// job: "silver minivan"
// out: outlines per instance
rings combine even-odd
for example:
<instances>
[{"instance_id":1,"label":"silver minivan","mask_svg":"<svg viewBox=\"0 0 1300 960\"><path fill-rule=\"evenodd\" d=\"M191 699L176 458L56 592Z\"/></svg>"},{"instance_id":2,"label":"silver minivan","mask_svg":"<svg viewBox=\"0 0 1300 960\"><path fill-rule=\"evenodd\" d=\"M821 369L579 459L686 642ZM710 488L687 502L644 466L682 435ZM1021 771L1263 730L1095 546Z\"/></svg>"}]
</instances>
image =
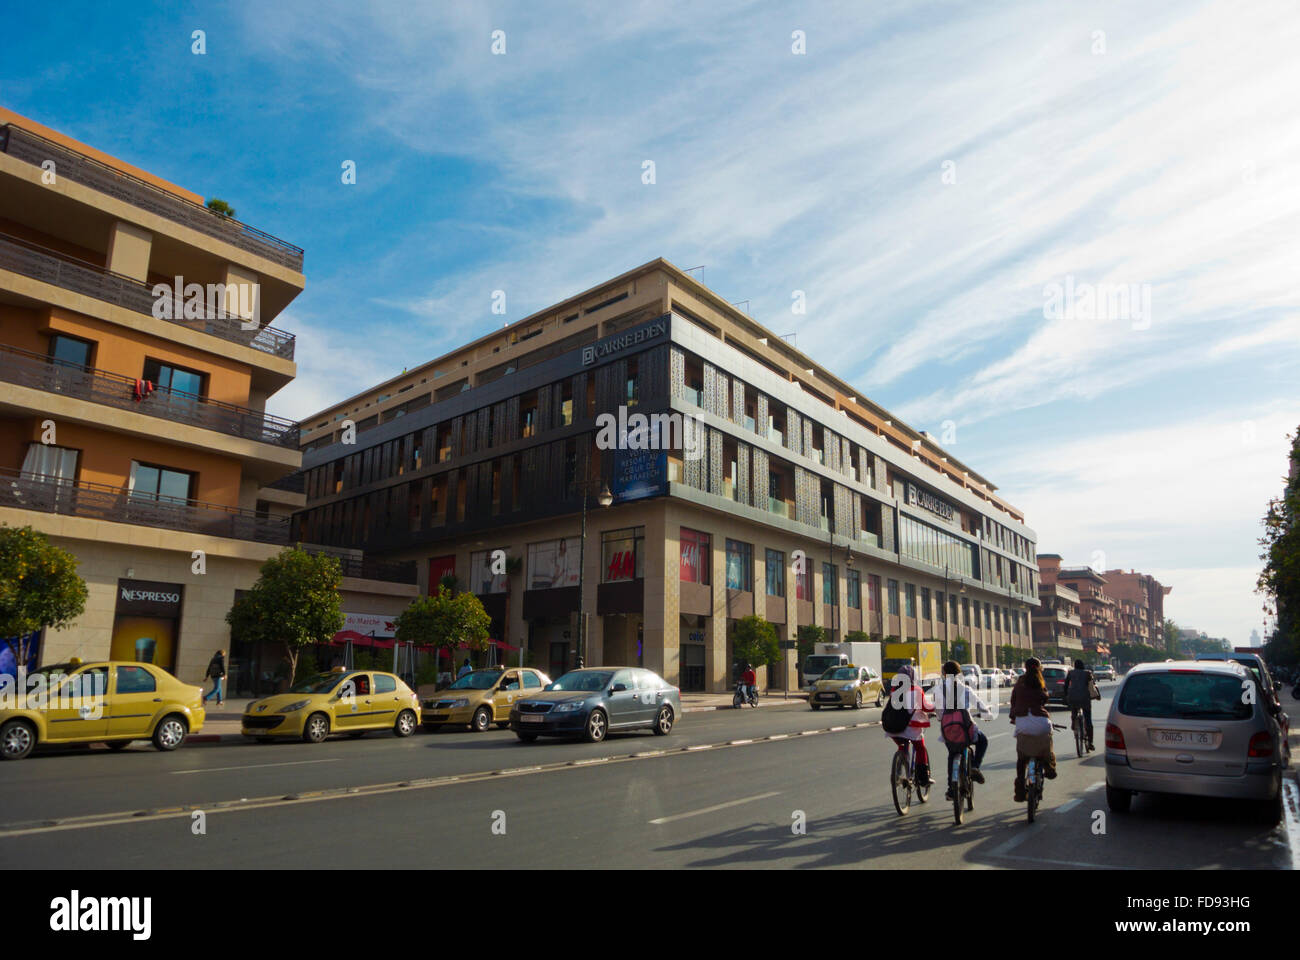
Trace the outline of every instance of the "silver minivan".
<instances>
[{"instance_id":1,"label":"silver minivan","mask_svg":"<svg viewBox=\"0 0 1300 960\"><path fill-rule=\"evenodd\" d=\"M1144 792L1253 800L1266 823L1275 824L1282 818L1282 771L1288 763L1284 751L1285 735L1271 698L1257 689L1254 676L1239 663L1219 661L1169 661L1135 666L1125 677L1114 698L1104 731L1107 805L1115 812L1128 811L1133 793Z\"/></svg>"}]
</instances>

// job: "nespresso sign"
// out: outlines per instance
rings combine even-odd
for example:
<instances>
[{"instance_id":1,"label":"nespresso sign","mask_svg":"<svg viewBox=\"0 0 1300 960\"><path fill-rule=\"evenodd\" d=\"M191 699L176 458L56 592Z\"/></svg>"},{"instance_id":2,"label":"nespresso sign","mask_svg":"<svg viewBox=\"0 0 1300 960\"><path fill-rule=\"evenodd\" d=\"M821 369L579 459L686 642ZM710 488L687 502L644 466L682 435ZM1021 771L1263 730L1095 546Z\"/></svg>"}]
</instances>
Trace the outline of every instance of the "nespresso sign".
<instances>
[{"instance_id":1,"label":"nespresso sign","mask_svg":"<svg viewBox=\"0 0 1300 960\"><path fill-rule=\"evenodd\" d=\"M929 511L947 520L952 521L954 514L954 507L931 493L909 482L907 486L907 503Z\"/></svg>"},{"instance_id":2,"label":"nespresso sign","mask_svg":"<svg viewBox=\"0 0 1300 960\"><path fill-rule=\"evenodd\" d=\"M116 613L123 614L149 616L168 616L173 617L178 615L182 597L183 587L179 584L129 580L119 580Z\"/></svg>"},{"instance_id":3,"label":"nespresso sign","mask_svg":"<svg viewBox=\"0 0 1300 960\"><path fill-rule=\"evenodd\" d=\"M607 338L595 344L583 347L582 360L584 367L621 351L666 334L668 325L666 320L657 320L643 327Z\"/></svg>"}]
</instances>

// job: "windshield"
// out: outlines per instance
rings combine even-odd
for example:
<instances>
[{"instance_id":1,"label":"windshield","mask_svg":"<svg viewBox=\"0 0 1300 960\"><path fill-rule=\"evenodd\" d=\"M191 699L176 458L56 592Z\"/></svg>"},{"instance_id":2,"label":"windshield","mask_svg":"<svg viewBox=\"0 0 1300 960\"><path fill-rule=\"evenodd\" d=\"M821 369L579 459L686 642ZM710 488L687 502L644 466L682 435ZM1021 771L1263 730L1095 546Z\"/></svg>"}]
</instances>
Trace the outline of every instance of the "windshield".
<instances>
[{"instance_id":1,"label":"windshield","mask_svg":"<svg viewBox=\"0 0 1300 960\"><path fill-rule=\"evenodd\" d=\"M608 687L612 679L612 673L603 671L582 670L568 672L550 685L545 689L555 691L579 691L598 692Z\"/></svg>"},{"instance_id":2,"label":"windshield","mask_svg":"<svg viewBox=\"0 0 1300 960\"><path fill-rule=\"evenodd\" d=\"M476 690L484 690L492 688L498 681L503 674L499 671L474 671L456 680L448 689L455 690L471 689Z\"/></svg>"},{"instance_id":3,"label":"windshield","mask_svg":"<svg viewBox=\"0 0 1300 960\"><path fill-rule=\"evenodd\" d=\"M910 665L913 661L909 658L890 658L884 660L882 664L882 673L896 673L904 666Z\"/></svg>"},{"instance_id":4,"label":"windshield","mask_svg":"<svg viewBox=\"0 0 1300 960\"><path fill-rule=\"evenodd\" d=\"M1064 668L1057 667L1055 668L1044 668L1042 672L1046 680L1059 680L1064 678L1066 671Z\"/></svg>"},{"instance_id":5,"label":"windshield","mask_svg":"<svg viewBox=\"0 0 1300 960\"><path fill-rule=\"evenodd\" d=\"M858 675L856 668L848 667L838 667L828 670L822 677L822 679L831 680L856 680Z\"/></svg>"},{"instance_id":6,"label":"windshield","mask_svg":"<svg viewBox=\"0 0 1300 960\"><path fill-rule=\"evenodd\" d=\"M1244 720L1252 717L1253 705L1242 702L1242 679L1229 675L1180 671L1131 675L1126 682L1118 708L1119 712L1130 716L1168 718L1218 720Z\"/></svg>"},{"instance_id":7,"label":"windshield","mask_svg":"<svg viewBox=\"0 0 1300 960\"><path fill-rule=\"evenodd\" d=\"M815 673L819 675L823 673L830 668L840 665L840 661L838 656L823 655L815 655L807 658L804 672L811 674Z\"/></svg>"},{"instance_id":8,"label":"windshield","mask_svg":"<svg viewBox=\"0 0 1300 960\"><path fill-rule=\"evenodd\" d=\"M309 694L320 694L330 692L345 678L346 674L320 674L298 683L290 689L290 693Z\"/></svg>"}]
</instances>

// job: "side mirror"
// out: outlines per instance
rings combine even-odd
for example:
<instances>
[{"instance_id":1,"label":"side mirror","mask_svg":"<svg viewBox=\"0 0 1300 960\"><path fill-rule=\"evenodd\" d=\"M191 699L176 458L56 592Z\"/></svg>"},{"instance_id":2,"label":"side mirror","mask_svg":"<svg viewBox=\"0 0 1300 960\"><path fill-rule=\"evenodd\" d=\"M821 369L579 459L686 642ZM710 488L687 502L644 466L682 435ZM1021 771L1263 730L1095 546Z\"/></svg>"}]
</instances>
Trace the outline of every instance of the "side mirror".
<instances>
[{"instance_id":1,"label":"side mirror","mask_svg":"<svg viewBox=\"0 0 1300 960\"><path fill-rule=\"evenodd\" d=\"M621 683L615 683L611 688L610 693L615 693L628 690L627 689L626 685Z\"/></svg>"}]
</instances>

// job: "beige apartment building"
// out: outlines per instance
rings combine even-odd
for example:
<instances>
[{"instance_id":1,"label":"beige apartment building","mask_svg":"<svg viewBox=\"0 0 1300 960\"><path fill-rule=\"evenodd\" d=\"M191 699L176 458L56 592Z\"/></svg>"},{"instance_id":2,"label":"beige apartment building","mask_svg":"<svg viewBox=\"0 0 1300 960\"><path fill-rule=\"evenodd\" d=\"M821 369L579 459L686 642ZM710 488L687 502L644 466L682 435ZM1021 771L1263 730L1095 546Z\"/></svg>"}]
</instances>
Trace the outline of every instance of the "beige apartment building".
<instances>
[{"instance_id":1,"label":"beige apartment building","mask_svg":"<svg viewBox=\"0 0 1300 960\"><path fill-rule=\"evenodd\" d=\"M306 505L294 518L294 537L318 547L361 549L370 557L417 563L419 590L428 592L449 576L482 599L504 653L558 675L579 662L644 665L687 690L717 691L732 683L734 625L749 613L764 616L787 641L803 626L821 626L832 640L860 630L876 638L936 639L965 644L963 658L993 665L1002 646L1031 650L1029 610L1039 602L1034 532L987 478L662 258L643 265L325 409L301 423ZM696 435L672 434L662 443L635 440L635 415L699 425ZM795 656L790 652L764 679L770 687L797 686ZM608 443L607 418L634 427ZM503 570L493 555L515 561Z\"/></svg>"},{"instance_id":2,"label":"beige apartment building","mask_svg":"<svg viewBox=\"0 0 1300 960\"><path fill-rule=\"evenodd\" d=\"M238 592L253 585L260 565L290 542L289 515L306 502L295 474L301 462L297 424L265 413L267 400L295 378L295 337L270 325L304 288L302 249L205 208L203 197L21 116L0 108L0 524L31 526L77 556L90 593L85 612L70 628L34 638L36 662L47 665L72 656L154 661L187 681L199 681L214 650L231 651L231 690L256 684L277 665L278 651L232 649L225 617ZM415 577L369 578L366 563L348 552L345 603L363 612L410 601Z\"/></svg>"}]
</instances>

